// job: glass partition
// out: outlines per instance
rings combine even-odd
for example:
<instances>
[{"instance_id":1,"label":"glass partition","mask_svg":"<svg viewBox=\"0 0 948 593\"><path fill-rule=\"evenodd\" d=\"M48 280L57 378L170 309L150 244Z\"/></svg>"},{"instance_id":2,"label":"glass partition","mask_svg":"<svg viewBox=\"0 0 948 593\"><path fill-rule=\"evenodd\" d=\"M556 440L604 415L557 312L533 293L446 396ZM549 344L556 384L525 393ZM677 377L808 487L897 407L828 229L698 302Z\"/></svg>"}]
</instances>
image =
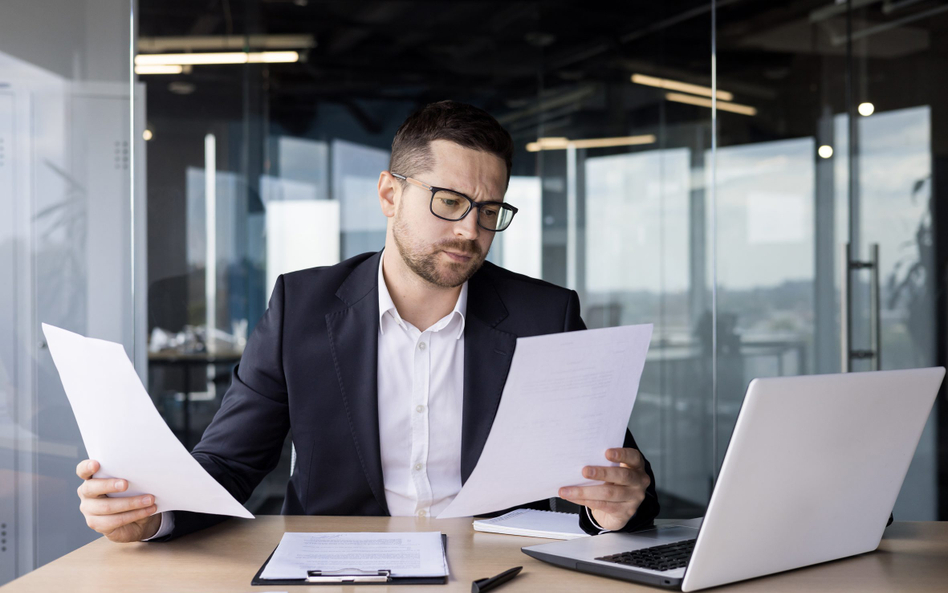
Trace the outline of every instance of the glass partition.
<instances>
[{"instance_id":1,"label":"glass partition","mask_svg":"<svg viewBox=\"0 0 948 593\"><path fill-rule=\"evenodd\" d=\"M144 139L132 135L132 117L143 123L144 103L130 76L131 4L126 0L79 0L74 2L10 0L0 5L0 585L95 539L77 508L75 467L86 455L76 423L43 338L41 322L121 343L144 374L144 301L135 286L144 278L143 194L137 192L136 157L144 148Z\"/></svg>"},{"instance_id":2,"label":"glass partition","mask_svg":"<svg viewBox=\"0 0 948 593\"><path fill-rule=\"evenodd\" d=\"M710 87L710 4L696 1L673 7L651 7L631 19L623 7L609 3L561 9L539 1L486 6L478 2L458 2L437 7L438 19L417 19L422 4L396 10L360 11L347 2L295 3L249 2L229 13L197 6L172 16L160 2L142 1L139 50L143 57L247 44L250 49L297 52L299 58L286 63L185 65L172 74L140 74L148 92L150 388L162 412L185 443L193 446L217 407L240 349L262 312L278 273L330 263L383 247L385 226L376 195L377 175L387 168L392 136L405 117L424 103L451 97L489 110L513 134L516 152L507 200L520 209L515 225L496 239L489 259L510 269L579 290L589 327L654 322L655 340L631 427L656 468L668 516L699 513L707 498L711 479L708 421L711 372L710 309L707 240L706 152L710 147L710 112L667 99L674 93L653 81L665 78ZM290 439L283 463L250 503L277 513L292 460ZM602 42L604 24L615 43ZM190 32L203 21L202 35Z\"/></svg>"},{"instance_id":3,"label":"glass partition","mask_svg":"<svg viewBox=\"0 0 948 593\"><path fill-rule=\"evenodd\" d=\"M734 95L720 106L717 160L718 280L718 454L720 458L746 385L752 377L931 366L944 357L934 333L944 326L936 312L940 282L938 245L934 233L937 181L932 169L944 142L942 90L925 82L946 64L935 40L948 24L946 12L917 2L806 3L787 7L734 3L719 10L717 43L718 87ZM899 520L930 520L939 517L936 426L943 413L936 404L893 513Z\"/></svg>"}]
</instances>

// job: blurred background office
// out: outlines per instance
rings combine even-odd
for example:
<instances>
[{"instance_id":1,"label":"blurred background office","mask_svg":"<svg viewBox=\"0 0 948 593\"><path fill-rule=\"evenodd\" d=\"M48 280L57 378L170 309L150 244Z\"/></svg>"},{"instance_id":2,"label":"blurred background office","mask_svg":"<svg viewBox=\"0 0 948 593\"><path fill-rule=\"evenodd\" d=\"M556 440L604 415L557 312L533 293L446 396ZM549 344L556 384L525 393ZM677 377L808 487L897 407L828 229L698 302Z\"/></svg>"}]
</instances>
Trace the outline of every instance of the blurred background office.
<instances>
[{"instance_id":1,"label":"blurred background office","mask_svg":"<svg viewBox=\"0 0 948 593\"><path fill-rule=\"evenodd\" d=\"M655 323L654 339L630 427L655 470L665 518L702 515L747 385L753 377L945 365L946 285L948 216L935 197L948 195L948 14L945 0L680 0L675 2L339 0L5 0L0 7L0 585L94 539L77 508L75 466L86 452L39 328L41 321L124 344L163 417L185 446L194 446L218 407L240 353L262 312L278 273L332 263L383 246L385 223L374 192L379 172L387 168L391 138L404 117L425 103L450 98L488 109L511 132L517 149L507 200L521 210L512 228L495 239L490 259L501 266L579 290L589 327ZM941 400L930 419L894 511L900 520L948 520L948 407ZM278 513L292 462L290 438L280 468L259 487L247 505L254 513Z\"/></svg>"}]
</instances>

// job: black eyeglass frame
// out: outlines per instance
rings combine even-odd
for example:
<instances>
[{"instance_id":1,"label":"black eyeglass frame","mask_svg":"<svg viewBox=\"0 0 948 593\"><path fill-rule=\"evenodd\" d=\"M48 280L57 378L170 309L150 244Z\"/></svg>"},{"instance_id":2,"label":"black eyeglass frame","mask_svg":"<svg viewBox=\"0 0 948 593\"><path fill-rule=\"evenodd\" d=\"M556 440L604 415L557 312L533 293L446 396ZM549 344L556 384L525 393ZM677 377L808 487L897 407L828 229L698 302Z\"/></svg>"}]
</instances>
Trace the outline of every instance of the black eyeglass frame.
<instances>
[{"instance_id":1,"label":"black eyeglass frame","mask_svg":"<svg viewBox=\"0 0 948 593\"><path fill-rule=\"evenodd\" d=\"M421 181L413 178L390 172L393 177L424 189L431 191L431 198L429 202L429 211L436 217L443 220L454 222L462 220L471 212L471 210L476 208L478 212L475 218L477 225L481 228L493 232L501 232L508 229L519 209L505 202L490 201L488 202L477 202L464 194L449 188L432 186ZM445 191L465 199L468 203L468 207L462 215L458 218L448 218L440 215L435 212L433 206L434 197L438 191ZM482 224L479 219L481 208L489 205L499 206L500 208L511 212L510 220L503 229L489 228Z\"/></svg>"}]
</instances>

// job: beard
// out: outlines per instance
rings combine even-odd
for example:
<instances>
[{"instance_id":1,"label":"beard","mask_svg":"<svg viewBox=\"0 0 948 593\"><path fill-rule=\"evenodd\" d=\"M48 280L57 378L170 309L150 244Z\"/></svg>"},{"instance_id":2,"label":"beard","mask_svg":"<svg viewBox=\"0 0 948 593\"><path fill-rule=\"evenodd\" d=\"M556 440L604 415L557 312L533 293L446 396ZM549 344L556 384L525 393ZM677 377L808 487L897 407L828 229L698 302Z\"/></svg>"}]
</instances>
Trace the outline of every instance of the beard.
<instances>
[{"instance_id":1,"label":"beard","mask_svg":"<svg viewBox=\"0 0 948 593\"><path fill-rule=\"evenodd\" d=\"M455 288L467 281L474 275L484 262L485 256L477 242L457 239L443 240L428 248L410 242L410 232L401 220L396 220L393 227L393 236L400 255L407 267L419 277L431 284L443 288ZM471 257L467 262L444 262L440 255L441 251L449 251Z\"/></svg>"}]
</instances>

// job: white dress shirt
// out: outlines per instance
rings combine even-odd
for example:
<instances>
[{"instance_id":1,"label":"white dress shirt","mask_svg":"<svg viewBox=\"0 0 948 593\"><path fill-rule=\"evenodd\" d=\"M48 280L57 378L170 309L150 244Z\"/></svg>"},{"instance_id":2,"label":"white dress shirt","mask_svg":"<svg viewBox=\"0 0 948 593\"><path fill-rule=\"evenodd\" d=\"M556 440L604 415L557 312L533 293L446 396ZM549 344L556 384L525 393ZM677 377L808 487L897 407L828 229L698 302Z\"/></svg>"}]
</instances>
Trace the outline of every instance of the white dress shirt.
<instances>
[{"instance_id":1,"label":"white dress shirt","mask_svg":"<svg viewBox=\"0 0 948 593\"><path fill-rule=\"evenodd\" d=\"M383 478L387 506L392 516L416 515L420 517L436 515L450 503L461 488L461 426L463 403L464 333L468 286L464 282L454 309L430 327L422 331L403 319L395 307L384 279L380 262L378 275L379 299L378 373L379 432Z\"/></svg>"},{"instance_id":2,"label":"white dress shirt","mask_svg":"<svg viewBox=\"0 0 948 593\"><path fill-rule=\"evenodd\" d=\"M384 279L380 257L378 274L379 302L378 369L377 379L380 447L386 502L392 516L416 515L420 517L436 515L450 503L461 488L461 423L463 406L464 333L468 286L466 282L462 285L454 310L423 332L401 318L393 302ZM166 512L161 514L160 530L150 540L162 537L174 530L173 514Z\"/></svg>"}]
</instances>

